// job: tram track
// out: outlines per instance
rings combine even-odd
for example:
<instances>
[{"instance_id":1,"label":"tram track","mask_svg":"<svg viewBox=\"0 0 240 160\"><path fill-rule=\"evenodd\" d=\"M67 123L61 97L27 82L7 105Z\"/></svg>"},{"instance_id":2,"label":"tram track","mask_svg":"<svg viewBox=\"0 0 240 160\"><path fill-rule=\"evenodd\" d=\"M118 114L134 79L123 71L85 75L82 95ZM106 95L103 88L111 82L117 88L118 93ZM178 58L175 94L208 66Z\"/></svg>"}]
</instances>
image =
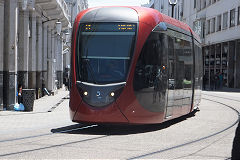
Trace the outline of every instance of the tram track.
<instances>
[{"instance_id":1,"label":"tram track","mask_svg":"<svg viewBox=\"0 0 240 160\"><path fill-rule=\"evenodd\" d=\"M194 140L184 143L170 147L152 152L129 158L128 157L129 160L133 159L137 159L146 158L146 157L165 152L177 149L195 143L205 140L218 135L230 129L234 126L239 122L239 111L238 111L233 107L224 103L219 102L211 99L206 98L202 98L205 100L220 104L232 110L238 115L238 119L233 122L232 124L217 132L211 134L207 136ZM29 139L30 141L31 142L27 142L30 143L36 138L47 136L52 136L61 133L69 133L74 132L79 133L84 130L91 129L98 127L98 125L84 125L79 124L71 126L51 130L51 133L41 134L33 136L29 136L12 139L0 140L0 144L3 143L25 140ZM63 147L63 146L75 144L87 142L97 140L108 137L112 135L114 135L114 133L110 133L112 134L102 134L104 135L89 138L81 139L76 141L72 141L64 143L46 146L44 147L40 147L33 149L26 149L22 151L11 152L11 153L0 154L0 158L15 155L32 152L36 151L45 150L58 147Z\"/></svg>"},{"instance_id":2,"label":"tram track","mask_svg":"<svg viewBox=\"0 0 240 160\"><path fill-rule=\"evenodd\" d=\"M90 125L88 126L84 126L77 128L70 129L59 131L49 133L36 135L32 136L29 136L17 138L12 139L0 140L0 144L6 142L18 141L23 140L34 138L42 137L44 136L48 136L60 133L65 133L74 131L86 129L98 126L96 125Z\"/></svg>"},{"instance_id":3,"label":"tram track","mask_svg":"<svg viewBox=\"0 0 240 160\"><path fill-rule=\"evenodd\" d=\"M233 98L228 98L220 96L213 95L209 94L202 93L202 95L210 96L213 97L220 98L233 101L238 102L240 103L240 100L232 99Z\"/></svg>"},{"instance_id":4,"label":"tram track","mask_svg":"<svg viewBox=\"0 0 240 160\"><path fill-rule=\"evenodd\" d=\"M17 152L13 152L4 154L0 154L0 158L3 157L15 155L25 153L36 151L49 149L52 148L59 147L67 145L75 144L78 143L85 142L98 139L104 138L110 135L102 135L104 136L99 136L97 137L84 139L77 141L70 142L56 145L52 145L47 147L42 147L34 149L25 150ZM97 125L87 125L89 126L84 126L77 128L63 130L50 133L37 135L33 136L28 136L19 138L3 140L0 141L0 144L3 143L9 142L18 141L29 139L32 139L46 136L50 136L61 133L64 133L76 131L87 129L99 126Z\"/></svg>"},{"instance_id":5,"label":"tram track","mask_svg":"<svg viewBox=\"0 0 240 160\"><path fill-rule=\"evenodd\" d=\"M230 129L235 126L239 122L240 118L240 114L238 110L231 106L217 101L205 98L202 98L202 99L216 103L220 104L234 111L238 116L238 118L230 125L229 125L223 129L219 131L203 137L184 143L174 146L163 149L149 153L143 154L138 156L132 157L126 160L128 160L139 159L146 158L146 157L161 153L177 149L192 144L208 139L218 135Z\"/></svg>"}]
</instances>

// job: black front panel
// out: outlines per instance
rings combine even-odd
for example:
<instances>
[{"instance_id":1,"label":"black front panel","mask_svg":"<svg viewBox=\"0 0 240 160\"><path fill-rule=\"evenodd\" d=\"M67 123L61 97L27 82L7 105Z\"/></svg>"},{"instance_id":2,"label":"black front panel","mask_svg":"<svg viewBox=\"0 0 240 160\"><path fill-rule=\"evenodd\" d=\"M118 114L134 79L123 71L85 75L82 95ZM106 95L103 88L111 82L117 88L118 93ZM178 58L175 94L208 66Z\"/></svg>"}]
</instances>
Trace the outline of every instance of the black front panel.
<instances>
[{"instance_id":1,"label":"black front panel","mask_svg":"<svg viewBox=\"0 0 240 160\"><path fill-rule=\"evenodd\" d=\"M114 102L120 95L126 83L125 82L121 83L114 84L108 85L95 85L87 83L82 82L78 82L77 85L79 91L81 96L82 97L84 102L93 107L97 107L97 108L106 106Z\"/></svg>"}]
</instances>

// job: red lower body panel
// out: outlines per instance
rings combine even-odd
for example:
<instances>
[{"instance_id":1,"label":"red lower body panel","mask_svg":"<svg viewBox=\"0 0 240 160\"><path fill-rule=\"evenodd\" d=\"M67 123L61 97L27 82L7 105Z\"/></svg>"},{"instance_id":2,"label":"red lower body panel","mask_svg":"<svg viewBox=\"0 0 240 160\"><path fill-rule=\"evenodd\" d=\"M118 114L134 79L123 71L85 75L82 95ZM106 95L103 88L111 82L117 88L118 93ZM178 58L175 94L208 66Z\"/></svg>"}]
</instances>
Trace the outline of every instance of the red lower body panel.
<instances>
[{"instance_id":1,"label":"red lower body panel","mask_svg":"<svg viewBox=\"0 0 240 160\"><path fill-rule=\"evenodd\" d=\"M78 109L74 117L73 116L73 121L77 122L96 123L128 123L128 121L118 108L116 103L114 103L104 108L99 108L99 109L91 107L84 102L82 100L82 102L78 107Z\"/></svg>"}]
</instances>

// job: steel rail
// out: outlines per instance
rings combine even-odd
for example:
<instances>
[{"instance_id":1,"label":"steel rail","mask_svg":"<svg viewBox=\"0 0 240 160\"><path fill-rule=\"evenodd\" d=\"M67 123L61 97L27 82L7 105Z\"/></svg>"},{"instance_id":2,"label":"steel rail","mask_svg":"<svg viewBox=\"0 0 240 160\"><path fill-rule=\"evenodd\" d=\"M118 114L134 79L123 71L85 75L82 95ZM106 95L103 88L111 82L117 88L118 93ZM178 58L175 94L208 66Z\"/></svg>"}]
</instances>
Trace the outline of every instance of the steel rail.
<instances>
[{"instance_id":1,"label":"steel rail","mask_svg":"<svg viewBox=\"0 0 240 160\"><path fill-rule=\"evenodd\" d=\"M238 123L240 118L239 111L234 108L233 107L223 103L213 100L205 98L201 98L203 99L217 103L227 107L233 110L238 116L237 120L233 123L227 127L219 131L204 137L194 140L174 146L163 149L149 153L148 153L141 155L137 156L127 159L128 160L139 159L146 158L148 156L152 156L152 155L161 153L172 150L179 148L184 147L191 144L202 141L209 138L213 137L228 130L234 126Z\"/></svg>"}]
</instances>

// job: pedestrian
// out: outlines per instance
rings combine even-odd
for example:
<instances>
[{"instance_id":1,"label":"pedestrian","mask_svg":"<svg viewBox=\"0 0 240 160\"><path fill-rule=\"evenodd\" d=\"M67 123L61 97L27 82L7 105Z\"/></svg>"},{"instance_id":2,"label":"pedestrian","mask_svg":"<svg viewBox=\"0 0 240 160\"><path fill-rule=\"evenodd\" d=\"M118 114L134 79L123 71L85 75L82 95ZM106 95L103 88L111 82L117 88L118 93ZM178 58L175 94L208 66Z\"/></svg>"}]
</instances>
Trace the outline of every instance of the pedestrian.
<instances>
[{"instance_id":1,"label":"pedestrian","mask_svg":"<svg viewBox=\"0 0 240 160\"><path fill-rule=\"evenodd\" d=\"M207 90L206 89L207 78L205 74L203 77L203 90Z\"/></svg>"},{"instance_id":2,"label":"pedestrian","mask_svg":"<svg viewBox=\"0 0 240 160\"><path fill-rule=\"evenodd\" d=\"M215 79L213 74L211 74L210 79L210 86L211 90L214 90L215 83Z\"/></svg>"},{"instance_id":3,"label":"pedestrian","mask_svg":"<svg viewBox=\"0 0 240 160\"><path fill-rule=\"evenodd\" d=\"M18 86L17 95L18 103L14 105L14 110L17 111L24 111L25 108L23 104L22 90L22 86L20 83Z\"/></svg>"},{"instance_id":4,"label":"pedestrian","mask_svg":"<svg viewBox=\"0 0 240 160\"><path fill-rule=\"evenodd\" d=\"M217 90L218 88L219 79L218 78L218 74L215 74L214 79L214 89Z\"/></svg>"},{"instance_id":5,"label":"pedestrian","mask_svg":"<svg viewBox=\"0 0 240 160\"><path fill-rule=\"evenodd\" d=\"M219 75L219 88L222 89L223 83L223 76L221 72Z\"/></svg>"}]
</instances>

